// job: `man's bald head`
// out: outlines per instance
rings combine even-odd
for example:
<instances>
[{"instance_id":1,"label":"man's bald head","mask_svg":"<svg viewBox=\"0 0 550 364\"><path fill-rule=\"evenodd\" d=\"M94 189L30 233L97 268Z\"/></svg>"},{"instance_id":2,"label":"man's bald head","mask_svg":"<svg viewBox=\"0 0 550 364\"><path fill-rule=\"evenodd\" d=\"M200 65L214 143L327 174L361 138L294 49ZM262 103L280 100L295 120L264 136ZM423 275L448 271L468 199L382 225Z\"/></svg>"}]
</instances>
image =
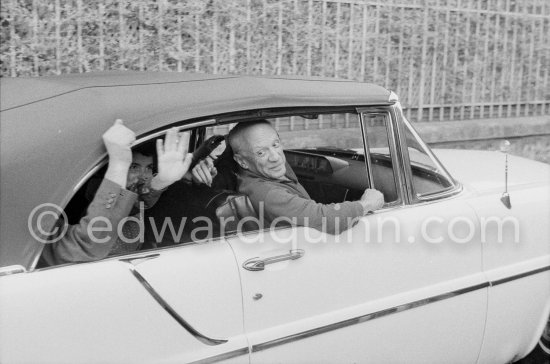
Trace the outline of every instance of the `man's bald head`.
<instances>
[{"instance_id":1,"label":"man's bald head","mask_svg":"<svg viewBox=\"0 0 550 364\"><path fill-rule=\"evenodd\" d=\"M270 122L264 119L260 119L255 121L245 122L241 122L234 126L230 131L227 137L228 144L229 144L234 154L242 154L243 151L247 151L250 146L248 142L248 133L252 130L258 125L266 125L273 128Z\"/></svg>"}]
</instances>

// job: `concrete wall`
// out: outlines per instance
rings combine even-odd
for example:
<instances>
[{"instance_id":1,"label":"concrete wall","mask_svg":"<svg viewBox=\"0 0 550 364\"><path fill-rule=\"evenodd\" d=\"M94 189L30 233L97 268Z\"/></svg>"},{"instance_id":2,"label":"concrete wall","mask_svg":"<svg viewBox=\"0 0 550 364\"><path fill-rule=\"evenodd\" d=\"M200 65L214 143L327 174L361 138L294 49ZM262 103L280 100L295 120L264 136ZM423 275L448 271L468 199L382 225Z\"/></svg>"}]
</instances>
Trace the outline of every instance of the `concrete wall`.
<instances>
[{"instance_id":1,"label":"concrete wall","mask_svg":"<svg viewBox=\"0 0 550 364\"><path fill-rule=\"evenodd\" d=\"M463 121L447 122L417 123L414 126L426 142L433 148L475 149L482 150L498 150L503 139L509 140L511 144L510 153L516 155L544 162L550 163L550 116L539 116L537 117L528 117L501 119L462 120Z\"/></svg>"}]
</instances>

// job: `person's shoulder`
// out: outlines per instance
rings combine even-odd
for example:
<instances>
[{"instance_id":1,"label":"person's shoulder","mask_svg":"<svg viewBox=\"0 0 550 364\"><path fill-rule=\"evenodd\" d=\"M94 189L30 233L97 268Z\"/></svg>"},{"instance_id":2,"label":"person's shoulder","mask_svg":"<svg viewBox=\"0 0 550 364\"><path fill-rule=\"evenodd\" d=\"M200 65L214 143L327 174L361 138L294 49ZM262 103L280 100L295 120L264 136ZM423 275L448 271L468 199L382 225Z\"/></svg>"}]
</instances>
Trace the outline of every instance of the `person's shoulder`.
<instances>
[{"instance_id":1,"label":"person's shoulder","mask_svg":"<svg viewBox=\"0 0 550 364\"><path fill-rule=\"evenodd\" d=\"M262 199L266 197L268 193L280 190L285 190L277 181L273 181L259 178L251 177L253 176L244 175L239 178L239 192L251 196L256 196Z\"/></svg>"}]
</instances>

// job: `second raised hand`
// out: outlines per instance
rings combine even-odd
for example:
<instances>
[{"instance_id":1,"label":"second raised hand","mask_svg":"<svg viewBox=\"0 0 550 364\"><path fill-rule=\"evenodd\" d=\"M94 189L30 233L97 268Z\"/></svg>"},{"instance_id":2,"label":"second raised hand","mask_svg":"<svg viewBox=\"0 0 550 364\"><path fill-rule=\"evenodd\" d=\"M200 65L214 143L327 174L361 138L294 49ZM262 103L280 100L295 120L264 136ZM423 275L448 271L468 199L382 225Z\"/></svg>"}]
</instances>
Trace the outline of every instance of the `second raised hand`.
<instances>
[{"instance_id":1,"label":"second raised hand","mask_svg":"<svg viewBox=\"0 0 550 364\"><path fill-rule=\"evenodd\" d=\"M179 180L187 173L192 161L192 154L187 153L190 135L188 131L178 135L177 128L172 128L167 131L164 143L161 139L157 139L156 145L158 165L158 172L151 182L151 187L156 190L164 189L173 183Z\"/></svg>"}]
</instances>

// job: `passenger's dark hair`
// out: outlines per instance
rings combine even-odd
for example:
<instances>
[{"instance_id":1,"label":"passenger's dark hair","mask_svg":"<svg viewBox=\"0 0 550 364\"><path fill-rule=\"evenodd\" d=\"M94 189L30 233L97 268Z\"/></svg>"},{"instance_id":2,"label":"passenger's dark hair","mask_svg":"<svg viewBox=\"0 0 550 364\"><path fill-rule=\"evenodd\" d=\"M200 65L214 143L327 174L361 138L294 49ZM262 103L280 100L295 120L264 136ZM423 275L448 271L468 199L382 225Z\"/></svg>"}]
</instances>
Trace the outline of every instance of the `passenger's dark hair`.
<instances>
[{"instance_id":1,"label":"passenger's dark hair","mask_svg":"<svg viewBox=\"0 0 550 364\"><path fill-rule=\"evenodd\" d=\"M153 158L153 172L156 173L157 171L157 162L158 162L156 150L156 140L152 140L141 144L137 146L132 148L132 153L138 153L142 155L147 157L152 156Z\"/></svg>"},{"instance_id":2,"label":"passenger's dark hair","mask_svg":"<svg viewBox=\"0 0 550 364\"><path fill-rule=\"evenodd\" d=\"M132 149L132 152L137 153L139 153L145 156L154 156L156 153L156 146L155 142L148 141L137 146Z\"/></svg>"},{"instance_id":3,"label":"passenger's dark hair","mask_svg":"<svg viewBox=\"0 0 550 364\"><path fill-rule=\"evenodd\" d=\"M272 126L272 125L268 120L264 119L259 119L257 120L240 122L233 127L229 132L227 136L227 140L226 145L230 147L236 153L240 152L238 146L235 146L236 140L244 131L251 127L258 125L263 125L261 124Z\"/></svg>"}]
</instances>

